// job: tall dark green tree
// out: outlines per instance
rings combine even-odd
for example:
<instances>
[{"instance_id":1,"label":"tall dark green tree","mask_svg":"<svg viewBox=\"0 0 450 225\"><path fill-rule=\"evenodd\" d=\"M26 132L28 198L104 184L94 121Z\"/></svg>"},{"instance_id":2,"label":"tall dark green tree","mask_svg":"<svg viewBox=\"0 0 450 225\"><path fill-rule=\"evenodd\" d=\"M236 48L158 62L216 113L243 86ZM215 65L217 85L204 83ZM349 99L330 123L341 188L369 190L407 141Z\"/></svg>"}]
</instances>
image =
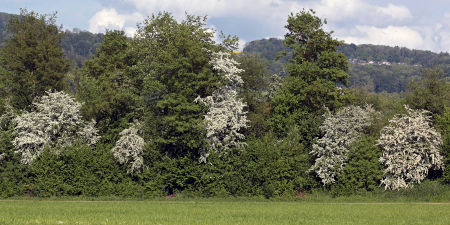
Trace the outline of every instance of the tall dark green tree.
<instances>
[{"instance_id":1,"label":"tall dark green tree","mask_svg":"<svg viewBox=\"0 0 450 225\"><path fill-rule=\"evenodd\" d=\"M41 95L47 90L62 90L64 85L63 80L64 75L68 70L68 62L61 48L61 39L63 34L59 26L55 24L56 14L44 15L21 9L20 17L11 16L7 28L11 33L11 37L0 51L0 63L4 70L1 75L3 80L6 84L7 92L10 96L11 103L15 108L23 109L29 106L34 98Z\"/></svg>"},{"instance_id":2,"label":"tall dark green tree","mask_svg":"<svg viewBox=\"0 0 450 225\"><path fill-rule=\"evenodd\" d=\"M194 102L195 98L209 96L218 85L219 74L214 71L210 63L212 52L236 46L236 42L228 37L221 45L216 44L213 38L213 33L209 32L205 26L206 18L187 15L183 21L178 22L168 13L160 13L149 18L139 27L133 48L138 64L133 68L137 77L141 77L143 81L143 94L146 101L146 112L149 119L145 124L150 130L153 142L161 152L176 157L185 156L191 153L195 156L203 145L204 136L203 118L205 111L205 106Z\"/></svg>"},{"instance_id":3,"label":"tall dark green tree","mask_svg":"<svg viewBox=\"0 0 450 225\"><path fill-rule=\"evenodd\" d=\"M320 135L319 127L323 121L323 115L327 108L333 110L341 106L345 97L344 92L338 87L347 83L348 76L346 72L347 68L347 58L336 50L342 43L331 37L331 33L323 30L324 21L315 15L314 11L302 11L295 14L291 14L288 18L286 27L289 31L285 36L284 44L291 50L289 62L285 67L288 74L283 83L281 88L271 101L272 115L269 121L270 129L284 142L300 145L295 150L286 149L281 153L287 164L295 173L291 180L298 180L292 188L299 190L307 189L317 185L308 170L313 162L309 152L311 152L314 139ZM282 52L279 57L287 54Z\"/></svg>"},{"instance_id":4,"label":"tall dark green tree","mask_svg":"<svg viewBox=\"0 0 450 225\"><path fill-rule=\"evenodd\" d=\"M347 60L344 54L337 51L342 42L335 39L331 36L332 32L324 32L323 25L327 23L316 16L313 10L307 11L304 10L294 15L292 13L288 18L286 28L289 30L285 37L284 43L286 47L292 49L290 63L286 65L288 75L279 93L273 100L273 116L270 121L273 129L280 135L286 135L288 124L298 124L305 140L310 141L317 133L317 128L321 120L321 116L324 112L325 106L331 110L340 106L344 97L343 93L337 86L347 84L348 75L346 72L348 68Z\"/></svg>"},{"instance_id":5,"label":"tall dark green tree","mask_svg":"<svg viewBox=\"0 0 450 225\"><path fill-rule=\"evenodd\" d=\"M139 111L140 94L128 70L134 63L130 54L130 45L131 41L127 38L124 31L106 31L103 42L98 49L96 54L93 59L85 62L81 72L79 95L85 104L83 108L87 118L92 118L96 120L104 140L108 142L116 142L106 137L110 134L113 135L121 132L115 129L121 130L131 122L138 117Z\"/></svg>"}]
</instances>

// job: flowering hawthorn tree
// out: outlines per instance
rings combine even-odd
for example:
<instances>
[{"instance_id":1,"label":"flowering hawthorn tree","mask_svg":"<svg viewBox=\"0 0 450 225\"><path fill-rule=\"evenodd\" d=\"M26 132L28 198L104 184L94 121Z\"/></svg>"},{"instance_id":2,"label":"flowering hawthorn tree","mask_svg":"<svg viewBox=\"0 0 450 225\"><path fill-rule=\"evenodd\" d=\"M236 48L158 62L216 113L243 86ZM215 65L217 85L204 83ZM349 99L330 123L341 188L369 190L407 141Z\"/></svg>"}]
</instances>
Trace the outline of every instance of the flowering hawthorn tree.
<instances>
[{"instance_id":1,"label":"flowering hawthorn tree","mask_svg":"<svg viewBox=\"0 0 450 225\"><path fill-rule=\"evenodd\" d=\"M427 175L430 168L436 169L440 169L444 167L443 158L440 153L439 148L442 143L441 134L434 129L430 124L431 118L429 111L423 110L414 110L405 105L407 111L407 115L397 115L390 121L389 125L382 129L380 138L377 140L377 144L383 149L382 154L379 161L386 166L384 173L384 177L381 182L385 185L385 189L389 189L396 190L410 187L415 183L420 183Z\"/></svg>"},{"instance_id":2,"label":"flowering hawthorn tree","mask_svg":"<svg viewBox=\"0 0 450 225\"><path fill-rule=\"evenodd\" d=\"M116 142L115 147L111 150L115 159L121 164L130 163L131 165L127 172L132 173L139 172L143 166L144 162L142 154L144 149L145 142L143 138L139 134L139 129L140 124L137 122L130 127L120 132L120 139Z\"/></svg>"},{"instance_id":3,"label":"flowering hawthorn tree","mask_svg":"<svg viewBox=\"0 0 450 225\"><path fill-rule=\"evenodd\" d=\"M313 150L309 153L317 157L314 164L310 170L315 172L321 179L324 185L334 183L336 175L342 171L347 161L349 149L350 145L355 142L360 138L360 133L367 127L371 125L375 111L369 104L364 107L356 106L350 106L342 108L333 114L328 111L325 115L325 120L320 128L324 135L313 144Z\"/></svg>"},{"instance_id":4,"label":"flowering hawthorn tree","mask_svg":"<svg viewBox=\"0 0 450 225\"><path fill-rule=\"evenodd\" d=\"M82 118L80 111L82 104L75 101L73 97L63 92L53 92L47 91L45 95L37 99L33 102L34 110L22 114L15 117L13 121L15 125L14 130L17 134L12 143L16 149L16 153L22 154L21 164L30 164L33 160L37 158L45 147L64 146L70 146L76 138L81 138L85 139L88 145L95 145L99 137L98 132L94 126L96 121L86 123Z\"/></svg>"},{"instance_id":5,"label":"flowering hawthorn tree","mask_svg":"<svg viewBox=\"0 0 450 225\"><path fill-rule=\"evenodd\" d=\"M204 118L206 124L207 138L209 144L208 148L201 153L200 161L205 162L211 151L222 153L234 147L242 147L246 144L243 141L246 137L239 131L243 128L247 127L246 123L248 122L244 108L247 105L238 98L238 92L243 83L242 78L238 75L244 70L237 68L238 63L230 57L230 54L222 52L217 53L213 53L213 58L210 63L211 63L216 71L224 73L223 79L224 85L213 92L212 96L208 96L204 98L197 97L194 101L203 103L208 107L208 111Z\"/></svg>"}]
</instances>

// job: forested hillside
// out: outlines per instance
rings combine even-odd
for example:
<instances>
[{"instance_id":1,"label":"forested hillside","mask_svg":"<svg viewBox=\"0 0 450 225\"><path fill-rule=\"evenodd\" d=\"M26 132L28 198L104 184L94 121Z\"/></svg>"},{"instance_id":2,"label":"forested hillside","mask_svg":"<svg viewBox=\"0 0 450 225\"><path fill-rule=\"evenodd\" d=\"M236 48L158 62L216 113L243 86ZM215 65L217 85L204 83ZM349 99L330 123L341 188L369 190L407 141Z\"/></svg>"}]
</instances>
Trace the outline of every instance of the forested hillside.
<instances>
[{"instance_id":1,"label":"forested hillside","mask_svg":"<svg viewBox=\"0 0 450 225\"><path fill-rule=\"evenodd\" d=\"M4 45L5 41L4 43L5 40L8 36L7 24L10 16L12 15L6 13L0 12L0 47Z\"/></svg>"},{"instance_id":2,"label":"forested hillside","mask_svg":"<svg viewBox=\"0 0 450 225\"><path fill-rule=\"evenodd\" d=\"M369 91L378 92L404 92L408 83L411 79L420 79L423 68L429 68L438 65L443 69L446 77L450 77L450 55L447 53L434 53L430 51L416 50L412 50L405 48L374 45L364 45L344 44L339 47L339 51L343 52L349 60L349 73L350 77L349 82L351 87L361 87ZM286 56L277 61L274 60L280 51L290 51L283 44L282 39L271 38L267 39L258 40L248 43L244 49L244 53L256 54L268 60L269 69L275 73L282 73L283 64L287 62Z\"/></svg>"}]
</instances>

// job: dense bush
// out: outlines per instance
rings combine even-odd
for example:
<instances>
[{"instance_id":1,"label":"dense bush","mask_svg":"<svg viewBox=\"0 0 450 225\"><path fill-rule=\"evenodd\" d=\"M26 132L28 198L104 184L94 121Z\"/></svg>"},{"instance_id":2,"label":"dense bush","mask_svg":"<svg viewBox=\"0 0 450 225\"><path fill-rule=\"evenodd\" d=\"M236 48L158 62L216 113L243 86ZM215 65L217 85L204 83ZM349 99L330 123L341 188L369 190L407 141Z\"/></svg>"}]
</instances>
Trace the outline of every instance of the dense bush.
<instances>
[{"instance_id":1,"label":"dense bush","mask_svg":"<svg viewBox=\"0 0 450 225\"><path fill-rule=\"evenodd\" d=\"M381 155L381 149L377 146L374 138L370 137L365 137L360 141L353 144L350 148L347 162L341 173L338 174L336 178L336 184L332 186L331 191L334 195L349 195L351 194L369 191L373 191L379 187L383 173L382 166L378 159Z\"/></svg>"}]
</instances>

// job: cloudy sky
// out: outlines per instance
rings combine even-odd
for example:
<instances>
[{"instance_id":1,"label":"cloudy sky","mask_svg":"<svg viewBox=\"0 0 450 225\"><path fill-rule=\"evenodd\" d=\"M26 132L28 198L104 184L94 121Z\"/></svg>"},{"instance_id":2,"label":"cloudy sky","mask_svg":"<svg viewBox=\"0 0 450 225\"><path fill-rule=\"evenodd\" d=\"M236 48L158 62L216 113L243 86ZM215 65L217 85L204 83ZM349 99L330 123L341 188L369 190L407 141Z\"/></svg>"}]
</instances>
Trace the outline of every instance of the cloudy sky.
<instances>
[{"instance_id":1,"label":"cloudy sky","mask_svg":"<svg viewBox=\"0 0 450 225\"><path fill-rule=\"evenodd\" d=\"M147 16L160 11L169 11L178 19L182 19L185 13L208 16L208 26L222 31L226 34L237 35L241 40L241 46L250 41L270 37L283 37L285 31L284 27L288 13L297 12L303 8L314 9L321 18L326 18L328 22L326 29L334 31L334 36L347 43L366 44L379 44L393 46L403 46L416 49L450 52L450 0L0 0L0 11L18 14L20 8L25 8L42 13L58 12L58 23L63 25L64 29L78 28L95 32L104 32L106 28L113 29L123 29L131 36L135 32L136 24L143 21Z\"/></svg>"}]
</instances>

